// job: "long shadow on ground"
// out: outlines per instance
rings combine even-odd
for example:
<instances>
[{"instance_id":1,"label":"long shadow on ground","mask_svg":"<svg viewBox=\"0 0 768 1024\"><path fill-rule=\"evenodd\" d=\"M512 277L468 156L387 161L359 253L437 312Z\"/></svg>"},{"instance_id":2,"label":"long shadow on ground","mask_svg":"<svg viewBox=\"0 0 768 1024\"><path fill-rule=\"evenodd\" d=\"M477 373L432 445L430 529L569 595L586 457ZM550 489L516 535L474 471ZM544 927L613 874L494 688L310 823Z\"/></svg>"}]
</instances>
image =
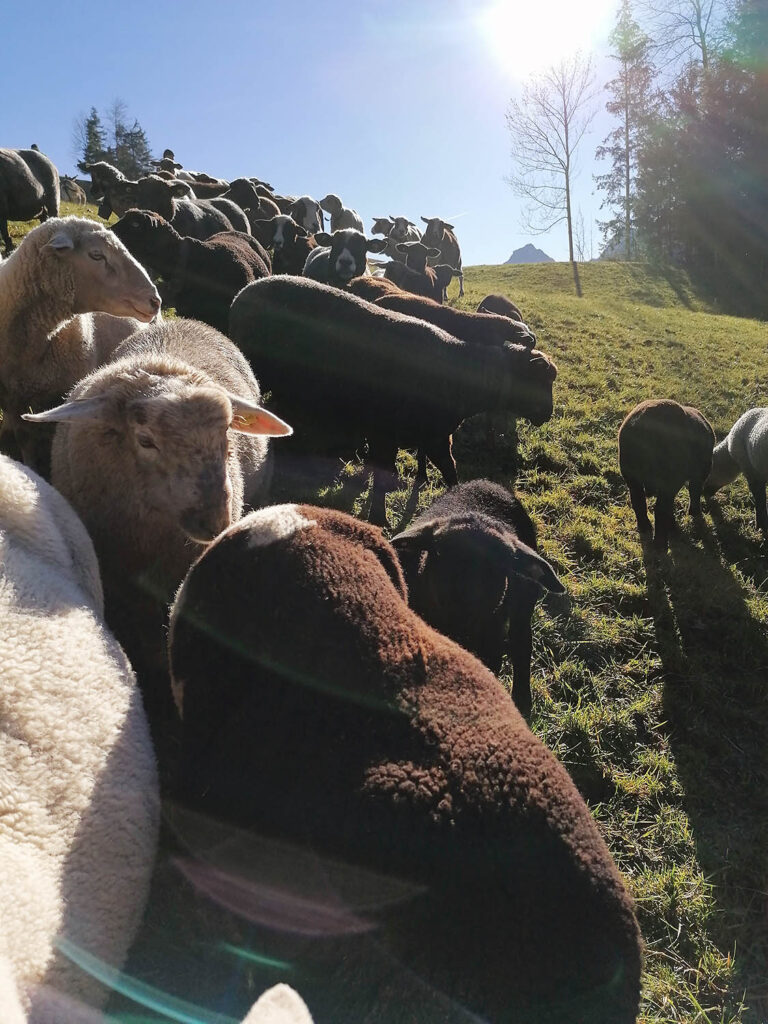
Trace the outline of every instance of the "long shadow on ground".
<instances>
[{"instance_id":1,"label":"long shadow on ground","mask_svg":"<svg viewBox=\"0 0 768 1024\"><path fill-rule=\"evenodd\" d=\"M674 537L670 556L659 559L647 552L645 559L648 590L665 677L663 703L672 748L684 793L683 804L691 823L699 864L714 888L714 895L722 912L717 933L722 952L735 954L736 980L726 1000L735 1008L743 997L757 1020L764 1020L768 1004L768 933L766 929L766 881L768 877L768 628L751 614L741 585L729 565L721 561L716 534L703 522L698 529L704 551L682 536ZM687 952L696 963L695 947Z\"/></svg>"}]
</instances>

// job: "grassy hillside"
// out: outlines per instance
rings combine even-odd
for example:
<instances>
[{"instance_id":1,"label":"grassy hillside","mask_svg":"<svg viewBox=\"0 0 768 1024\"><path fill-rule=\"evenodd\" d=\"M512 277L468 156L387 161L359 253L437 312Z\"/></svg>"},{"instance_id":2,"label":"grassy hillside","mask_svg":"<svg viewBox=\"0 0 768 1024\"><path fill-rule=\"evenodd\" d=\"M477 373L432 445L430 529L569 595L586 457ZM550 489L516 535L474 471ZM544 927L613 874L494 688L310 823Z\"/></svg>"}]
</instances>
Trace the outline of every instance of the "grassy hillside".
<instances>
[{"instance_id":1,"label":"grassy hillside","mask_svg":"<svg viewBox=\"0 0 768 1024\"><path fill-rule=\"evenodd\" d=\"M765 324L718 315L703 296L695 296L683 274L655 272L641 265L589 264L581 268L583 299L575 298L567 264L469 268L462 308L473 308L487 292L502 291L520 304L544 349L559 365L554 419L539 429L520 423L517 471L512 420L491 453L481 418L464 425L454 440L461 479L488 476L519 491L538 524L542 547L569 589L570 608L538 608L535 620L532 727L561 758L588 801L636 898L647 950L642 1021L755 1024L768 1018L767 876L768 872L768 567L743 480L710 500L699 530L686 515L683 496L678 499L679 530L668 558L645 562L616 457L616 432L625 413L644 397L670 397L701 408L721 437L745 408L768 403ZM364 513L367 497L358 467L352 464L310 498ZM414 453L401 453L402 488L389 497L389 523L395 528L408 512ZM423 508L439 490L433 475L418 504Z\"/></svg>"},{"instance_id":2,"label":"grassy hillside","mask_svg":"<svg viewBox=\"0 0 768 1024\"><path fill-rule=\"evenodd\" d=\"M694 296L683 275L663 275L638 265L590 264L581 268L583 299L575 298L566 264L471 268L462 305L469 309L489 291L503 291L518 303L538 333L538 346L555 356L559 367L554 418L542 428L520 427L521 455L517 486L536 517L545 550L568 585L571 613L554 619L541 610L536 621L533 726L566 764L589 802L634 893L648 949L643 1021L758 1022L768 1015L768 938L766 934L768 727L768 568L743 480L710 500L702 529L697 532L678 498L679 533L666 560L645 563L617 462L616 433L624 414L644 397L670 397L698 407L711 419L719 439L746 408L768 403L765 324L715 315L702 296ZM459 463L464 479L476 471L469 449ZM491 472L502 483L512 483L511 476Z\"/></svg>"}]
</instances>

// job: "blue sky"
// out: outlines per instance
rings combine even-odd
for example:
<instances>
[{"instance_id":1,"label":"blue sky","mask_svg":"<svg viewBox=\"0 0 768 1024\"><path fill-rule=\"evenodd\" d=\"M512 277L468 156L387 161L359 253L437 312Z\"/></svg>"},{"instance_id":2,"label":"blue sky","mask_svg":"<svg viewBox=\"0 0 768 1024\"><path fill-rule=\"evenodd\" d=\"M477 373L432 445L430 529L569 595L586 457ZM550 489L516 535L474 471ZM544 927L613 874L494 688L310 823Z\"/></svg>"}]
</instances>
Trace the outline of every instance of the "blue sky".
<instances>
[{"instance_id":1,"label":"blue sky","mask_svg":"<svg viewBox=\"0 0 768 1024\"><path fill-rule=\"evenodd\" d=\"M358 0L358 4L294 0L265 4L252 0L230 0L225 4L137 0L12 2L3 5L4 57L0 88L6 99L0 106L0 145L19 147L35 142L65 171L74 171L73 121L93 105L102 111L118 96L143 126L156 154L168 145L185 166L225 177L256 174L286 193L321 196L332 191L361 213L368 230L373 216L406 215L419 224L421 214L454 221L465 264L504 262L513 249L531 240L558 260L568 257L565 228L535 238L520 225L520 203L503 179L512 170L505 112L529 65L552 63L552 24L564 22L573 0L540 0L535 6L514 0ZM612 125L603 109L604 95L592 131L583 144L575 192L589 233L600 203L592 182L594 149ZM603 53L618 0L594 0L593 19L579 7L591 38L573 41ZM604 59L597 65L600 84L612 75L611 64ZM600 233L592 229L594 255L599 251ZM485 18L492 6L500 17Z\"/></svg>"}]
</instances>

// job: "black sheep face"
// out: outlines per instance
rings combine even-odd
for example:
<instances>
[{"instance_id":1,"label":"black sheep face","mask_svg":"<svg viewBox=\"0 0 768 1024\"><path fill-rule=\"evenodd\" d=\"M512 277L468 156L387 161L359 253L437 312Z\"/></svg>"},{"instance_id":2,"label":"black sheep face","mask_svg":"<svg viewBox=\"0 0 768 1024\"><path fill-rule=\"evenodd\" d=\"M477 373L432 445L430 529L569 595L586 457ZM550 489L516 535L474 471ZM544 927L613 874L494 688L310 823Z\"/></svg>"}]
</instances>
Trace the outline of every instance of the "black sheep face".
<instances>
[{"instance_id":1,"label":"black sheep face","mask_svg":"<svg viewBox=\"0 0 768 1024\"><path fill-rule=\"evenodd\" d=\"M321 232L315 236L319 245L332 247L329 258L329 283L346 283L366 272L366 260L367 252L382 252L388 243L383 239L368 239L360 232L354 229L343 229L330 234Z\"/></svg>"}]
</instances>

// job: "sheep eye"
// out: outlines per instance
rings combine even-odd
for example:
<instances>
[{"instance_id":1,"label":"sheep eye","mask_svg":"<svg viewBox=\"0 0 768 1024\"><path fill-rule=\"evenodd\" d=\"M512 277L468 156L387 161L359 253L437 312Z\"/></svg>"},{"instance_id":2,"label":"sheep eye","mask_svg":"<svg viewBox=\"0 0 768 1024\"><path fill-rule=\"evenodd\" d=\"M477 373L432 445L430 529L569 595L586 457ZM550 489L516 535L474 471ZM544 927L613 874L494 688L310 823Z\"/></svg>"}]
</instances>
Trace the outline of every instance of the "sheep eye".
<instances>
[{"instance_id":1,"label":"sheep eye","mask_svg":"<svg viewBox=\"0 0 768 1024\"><path fill-rule=\"evenodd\" d=\"M146 449L157 449L157 447L153 441L149 436L145 435L138 435L138 442L140 446Z\"/></svg>"},{"instance_id":2,"label":"sheep eye","mask_svg":"<svg viewBox=\"0 0 768 1024\"><path fill-rule=\"evenodd\" d=\"M89 252L90 258L96 261L105 261L105 255L99 250Z\"/></svg>"}]
</instances>

